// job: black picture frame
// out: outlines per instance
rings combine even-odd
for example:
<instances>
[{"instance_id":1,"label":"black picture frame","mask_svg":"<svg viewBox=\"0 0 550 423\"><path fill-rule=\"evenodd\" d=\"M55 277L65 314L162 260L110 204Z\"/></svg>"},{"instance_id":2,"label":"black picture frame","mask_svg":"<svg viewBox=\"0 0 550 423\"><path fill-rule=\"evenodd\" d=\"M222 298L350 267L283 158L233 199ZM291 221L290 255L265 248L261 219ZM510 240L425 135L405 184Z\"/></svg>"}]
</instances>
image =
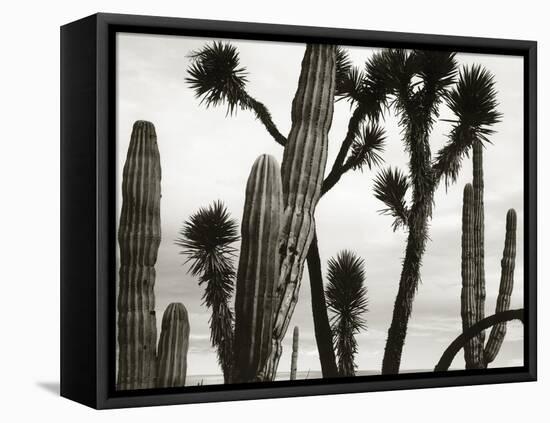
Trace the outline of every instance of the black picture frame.
<instances>
[{"instance_id":1,"label":"black picture frame","mask_svg":"<svg viewBox=\"0 0 550 423\"><path fill-rule=\"evenodd\" d=\"M341 29L111 14L99 13L61 27L61 395L97 409L329 394L531 381L537 378L537 302L537 159L536 127L537 89L537 43L526 41ZM207 386L115 392L114 387L115 338L114 333L115 305L114 283L115 271L115 122L114 118L115 96L115 36L116 32L205 36L211 37L273 41L329 43L359 46L401 47L524 56L524 207L525 213L524 366L501 369L451 371L348 378Z\"/></svg>"}]
</instances>

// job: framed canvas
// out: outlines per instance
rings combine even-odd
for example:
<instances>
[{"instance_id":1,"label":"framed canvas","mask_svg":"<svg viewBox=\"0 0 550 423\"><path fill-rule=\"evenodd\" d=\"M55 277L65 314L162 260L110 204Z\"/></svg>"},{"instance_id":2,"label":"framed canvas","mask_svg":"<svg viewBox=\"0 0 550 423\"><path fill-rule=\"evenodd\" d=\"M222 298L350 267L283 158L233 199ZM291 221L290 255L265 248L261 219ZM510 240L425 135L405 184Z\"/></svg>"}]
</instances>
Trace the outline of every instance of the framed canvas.
<instances>
[{"instance_id":1,"label":"framed canvas","mask_svg":"<svg viewBox=\"0 0 550 423\"><path fill-rule=\"evenodd\" d=\"M61 27L61 395L95 408L107 408L527 381L536 380L536 42L524 41L107 14L97 14Z\"/></svg>"}]
</instances>

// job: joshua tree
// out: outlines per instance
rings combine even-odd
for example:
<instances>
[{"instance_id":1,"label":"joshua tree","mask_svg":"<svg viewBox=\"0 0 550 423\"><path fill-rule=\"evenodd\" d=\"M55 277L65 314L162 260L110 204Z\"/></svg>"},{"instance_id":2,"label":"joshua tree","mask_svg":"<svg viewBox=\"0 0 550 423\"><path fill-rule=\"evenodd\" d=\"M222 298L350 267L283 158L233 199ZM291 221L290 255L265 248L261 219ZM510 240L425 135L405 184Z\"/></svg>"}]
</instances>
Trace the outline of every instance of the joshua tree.
<instances>
[{"instance_id":1,"label":"joshua tree","mask_svg":"<svg viewBox=\"0 0 550 423\"><path fill-rule=\"evenodd\" d=\"M186 262L191 264L189 270L192 276L199 276L199 285L205 285L203 297L204 304L213 311L210 320L211 342L217 349L218 360L223 372L225 382L229 380L231 374L233 331L233 313L229 304L234 288L235 271L234 262L236 249L232 245L239 239L237 223L230 216L225 206L220 200L208 207L200 209L187 220L179 232L180 237L174 242L183 249L181 253L187 256Z\"/></svg>"},{"instance_id":2,"label":"joshua tree","mask_svg":"<svg viewBox=\"0 0 550 423\"><path fill-rule=\"evenodd\" d=\"M348 56L343 49L337 48L335 55L335 79L334 93L336 98L347 99L354 109L349 123L347 132L333 166L321 186L321 196L330 190L346 172L376 165L382 160L379 154L383 149L384 132L377 124L385 98L385 92L378 89L366 72L362 72L352 66ZM195 91L195 95L208 107L226 104L228 115L233 114L237 109L251 110L278 144L287 147L288 140L277 129L266 106L251 96L246 90L247 76L246 68L241 66L237 50L232 44L215 42L191 54L192 63L189 68L187 82ZM337 371L334 352L331 346L332 336L327 315L318 247L317 236L313 230L313 237L308 240L307 258L312 294L312 303L316 338L324 377L337 376ZM287 160L283 159L282 170L288 169L287 163L292 155L286 154ZM285 311L285 326L293 310L289 310L290 314ZM302 64L302 72L309 61L305 60ZM330 127L331 118L325 123ZM290 139L293 132L291 128Z\"/></svg>"},{"instance_id":3,"label":"joshua tree","mask_svg":"<svg viewBox=\"0 0 550 423\"><path fill-rule=\"evenodd\" d=\"M354 335L367 328L364 316L367 310L367 289L364 285L365 278L364 261L352 252L345 250L338 254L336 258L331 258L328 262L328 266L326 295L328 306L332 314L331 321L332 331L334 335L334 343L338 357L338 368L340 376L354 376L356 367L354 357L357 351L357 342Z\"/></svg>"},{"instance_id":4,"label":"joshua tree","mask_svg":"<svg viewBox=\"0 0 550 423\"><path fill-rule=\"evenodd\" d=\"M431 217L434 192L442 176L447 183L456 181L460 168L462 159L476 143L481 143L491 131L490 126L498 121L492 78L487 71L480 71L476 68L462 70L457 86L452 87L457 70L454 54L445 52L392 50L386 50L370 68L371 77L386 89L391 100L390 104L398 115L406 150L409 154L409 175L405 176L399 170L381 172L375 183L375 195L388 207L381 212L394 216L394 230L401 226L408 230L408 237L400 280L382 366L383 374L398 373L409 319L412 311L412 305L419 283L422 260L428 236L428 222ZM432 162L430 143L430 136L433 124L439 115L439 106L444 99L457 118L450 133L448 142ZM412 203L409 207L405 200L406 191L412 186Z\"/></svg>"}]
</instances>

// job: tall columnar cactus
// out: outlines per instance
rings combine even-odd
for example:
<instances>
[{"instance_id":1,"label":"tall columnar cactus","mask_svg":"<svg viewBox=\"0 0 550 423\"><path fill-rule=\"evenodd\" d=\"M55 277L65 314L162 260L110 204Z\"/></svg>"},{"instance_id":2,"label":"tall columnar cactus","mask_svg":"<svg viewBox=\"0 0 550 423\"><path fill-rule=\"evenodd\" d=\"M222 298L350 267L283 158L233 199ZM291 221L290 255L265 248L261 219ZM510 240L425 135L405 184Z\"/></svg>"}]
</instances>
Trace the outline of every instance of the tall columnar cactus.
<instances>
[{"instance_id":1,"label":"tall columnar cactus","mask_svg":"<svg viewBox=\"0 0 550 423\"><path fill-rule=\"evenodd\" d=\"M475 272L474 280L475 294L476 310L475 322L479 321L484 318L485 300L486 295L485 288L484 249L484 197L483 164L483 147L480 140L473 143L473 248ZM483 368L483 347L485 340L485 332L481 331L479 335L475 337L474 341L471 345L472 349L472 361L466 363L468 368Z\"/></svg>"},{"instance_id":2,"label":"tall columnar cactus","mask_svg":"<svg viewBox=\"0 0 550 423\"><path fill-rule=\"evenodd\" d=\"M189 344L189 338L190 328L187 310L182 303L170 303L163 314L161 332L158 346L157 369L157 387L163 388L168 387L179 387L185 385L187 366L187 355Z\"/></svg>"},{"instance_id":3,"label":"tall columnar cactus","mask_svg":"<svg viewBox=\"0 0 550 423\"><path fill-rule=\"evenodd\" d=\"M299 343L299 330L298 326L294 326L293 337L292 352L291 361L291 365L290 380L294 380L296 379L297 369L298 353Z\"/></svg>"},{"instance_id":4,"label":"tall columnar cactus","mask_svg":"<svg viewBox=\"0 0 550 423\"><path fill-rule=\"evenodd\" d=\"M517 217L514 209L510 209L507 213L506 222L506 231L505 242L501 264L501 274L499 290L496 307L495 314L509 309L513 287L513 279L515 266L516 250L516 239ZM486 365L491 363L495 359L502 344L506 331L506 323L499 323L492 328L489 338L485 347L484 356Z\"/></svg>"},{"instance_id":5,"label":"tall columnar cactus","mask_svg":"<svg viewBox=\"0 0 550 423\"><path fill-rule=\"evenodd\" d=\"M479 260L479 251L475 245L475 217L476 209L475 190L471 184L467 184L464 190L462 236L462 285L461 304L462 326L465 333L484 318L477 317L484 314L484 310L479 311L479 307L484 307L484 301L480 300L479 292L485 292L485 283L478 285L476 264ZM516 247L516 237L517 219L515 210L509 209L506 218L506 232L504 249L501 264L501 277L495 314L509 310L513 284L513 277L515 265ZM492 329L486 345L483 341L484 337L479 336L482 330L467 340L464 346L464 355L467 369L483 369L495 359L502 344L506 331L506 323L498 323Z\"/></svg>"},{"instance_id":6,"label":"tall columnar cactus","mask_svg":"<svg viewBox=\"0 0 550 423\"><path fill-rule=\"evenodd\" d=\"M161 169L155 129L152 123L144 121L136 121L133 127L130 143L123 171L122 190L122 204L118 234L120 253L119 286L117 307L118 311L118 340L119 352L117 388L122 390L131 389L153 388L155 383L156 328L154 286L155 282L155 265L161 237L160 215L161 181Z\"/></svg>"},{"instance_id":7,"label":"tall columnar cactus","mask_svg":"<svg viewBox=\"0 0 550 423\"><path fill-rule=\"evenodd\" d=\"M477 321L477 304L476 299L474 249L474 197L472 184L468 183L464 188L463 203L462 228L462 281L461 304L462 327L463 331L474 325ZM479 337L477 336L467 341L464 351L466 364L475 363L474 356L474 352L478 350Z\"/></svg>"},{"instance_id":8,"label":"tall columnar cactus","mask_svg":"<svg viewBox=\"0 0 550 423\"><path fill-rule=\"evenodd\" d=\"M273 318L279 269L279 256L277 244L282 213L282 191L280 169L276 159L269 155L262 155L254 162L247 184L244 210L241 231L241 250L237 278L235 310L235 328L233 382L256 381L271 352L271 337L273 325Z\"/></svg>"},{"instance_id":9,"label":"tall columnar cactus","mask_svg":"<svg viewBox=\"0 0 550 423\"><path fill-rule=\"evenodd\" d=\"M297 301L305 259L314 234L314 212L320 196L327 156L328 134L332 121L335 83L336 51L334 46L326 45L307 45L302 63L298 86L292 105L292 124L283 158L281 175L284 197L284 211L278 249L281 255L278 293L278 304L275 314L272 351L264 373L269 380L274 378L282 351L281 342L285 335Z\"/></svg>"}]
</instances>

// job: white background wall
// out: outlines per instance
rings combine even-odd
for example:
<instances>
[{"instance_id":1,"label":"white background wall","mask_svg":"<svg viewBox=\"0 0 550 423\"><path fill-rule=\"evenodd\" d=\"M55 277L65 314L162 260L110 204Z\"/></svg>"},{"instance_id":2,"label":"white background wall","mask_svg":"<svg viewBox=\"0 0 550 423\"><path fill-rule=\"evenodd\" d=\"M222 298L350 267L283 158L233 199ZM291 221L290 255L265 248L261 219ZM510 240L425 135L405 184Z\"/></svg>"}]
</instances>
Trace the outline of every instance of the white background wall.
<instances>
[{"instance_id":1,"label":"white background wall","mask_svg":"<svg viewBox=\"0 0 550 423\"><path fill-rule=\"evenodd\" d=\"M59 25L98 11L246 21L507 38L534 39L539 41L539 115L541 123L550 113L548 99L549 48L550 39L543 1L508 2L463 0L445 5L440 1L311 1L279 0L270 2L235 0L214 0L198 2L84 0L80 1L25 1L3 3L1 34L0 99L2 129L0 139L1 222L0 243L2 266L0 285L0 420L5 421L115 421L251 421L340 421L344 420L450 422L481 421L510 422L519 420L542 421L548 418L548 367L544 359L548 348L547 325L549 317L546 282L548 275L547 243L549 227L542 217L539 222L539 382L533 383L286 399L97 412L58 397L59 241ZM544 183L550 175L550 168L541 159L539 174L539 217L550 213L548 192ZM549 157L548 132L542 123L539 134L539 158Z\"/></svg>"}]
</instances>

